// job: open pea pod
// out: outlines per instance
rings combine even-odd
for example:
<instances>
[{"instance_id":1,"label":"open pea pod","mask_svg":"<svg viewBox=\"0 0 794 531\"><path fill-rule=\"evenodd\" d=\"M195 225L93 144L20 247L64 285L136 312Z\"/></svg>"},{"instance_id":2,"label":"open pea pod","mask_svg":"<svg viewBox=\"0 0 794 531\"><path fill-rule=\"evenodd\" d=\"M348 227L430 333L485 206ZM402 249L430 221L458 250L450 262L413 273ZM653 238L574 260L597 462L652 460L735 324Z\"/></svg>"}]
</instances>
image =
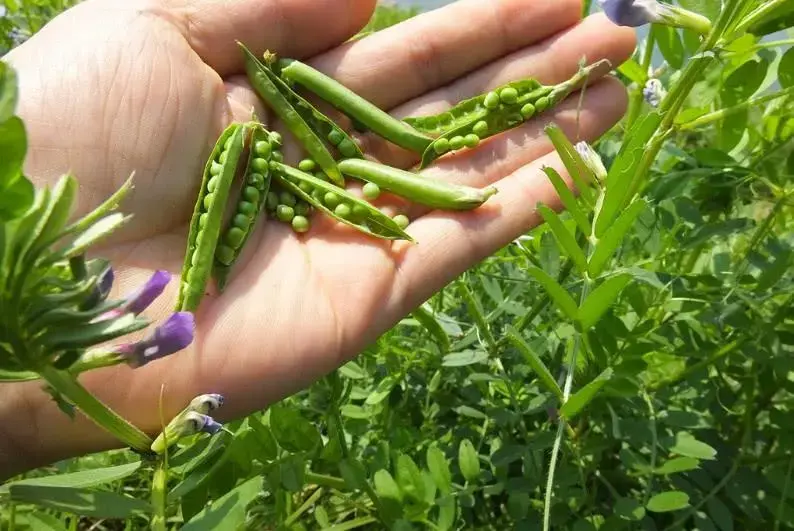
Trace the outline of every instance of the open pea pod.
<instances>
[{"instance_id":1,"label":"open pea pod","mask_svg":"<svg viewBox=\"0 0 794 531\"><path fill-rule=\"evenodd\" d=\"M414 241L394 220L367 202L356 197L345 190L302 171L280 163L273 163L274 172L273 177L279 185L332 218L364 233L381 239ZM337 215L337 209L333 209L299 187L300 183L305 183L322 192L335 194L341 202L350 206L350 216Z\"/></svg>"}]
</instances>

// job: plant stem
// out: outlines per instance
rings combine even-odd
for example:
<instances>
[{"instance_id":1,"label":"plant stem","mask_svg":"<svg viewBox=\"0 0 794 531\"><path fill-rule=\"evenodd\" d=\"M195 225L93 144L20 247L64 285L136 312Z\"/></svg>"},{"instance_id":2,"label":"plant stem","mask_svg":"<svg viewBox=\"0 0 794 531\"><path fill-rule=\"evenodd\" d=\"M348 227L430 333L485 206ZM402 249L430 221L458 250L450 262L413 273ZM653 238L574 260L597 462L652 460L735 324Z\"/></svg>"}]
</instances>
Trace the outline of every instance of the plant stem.
<instances>
[{"instance_id":1,"label":"plant stem","mask_svg":"<svg viewBox=\"0 0 794 531\"><path fill-rule=\"evenodd\" d=\"M626 128L630 129L636 121L642 107L643 99L643 86L637 86L636 90L632 93L632 100L629 107L629 116L627 117ZM651 30L647 37L641 65L646 79L647 80L648 73L651 63L653 55L653 50L655 46L655 33Z\"/></svg>"},{"instance_id":2,"label":"plant stem","mask_svg":"<svg viewBox=\"0 0 794 531\"><path fill-rule=\"evenodd\" d=\"M695 129L707 125L725 118L748 108L768 102L785 96L794 95L794 86L787 89L771 94L750 99L737 105L709 113L699 117L693 120L677 126L677 130L684 131Z\"/></svg>"},{"instance_id":3,"label":"plant stem","mask_svg":"<svg viewBox=\"0 0 794 531\"><path fill-rule=\"evenodd\" d=\"M306 482L320 486L323 486L338 490L344 490L346 487L345 481L341 478L307 471L305 475Z\"/></svg>"},{"instance_id":4,"label":"plant stem","mask_svg":"<svg viewBox=\"0 0 794 531\"><path fill-rule=\"evenodd\" d=\"M167 459L164 457L157 462L152 479L151 498L154 514L150 522L151 528L155 531L166 531L167 481Z\"/></svg>"},{"instance_id":5,"label":"plant stem","mask_svg":"<svg viewBox=\"0 0 794 531\"><path fill-rule=\"evenodd\" d=\"M44 366L38 371L42 378L56 391L65 397L97 425L103 428L125 444L141 452L148 452L153 441L150 437L119 415L98 399L79 383L75 377L67 372L58 370L49 366Z\"/></svg>"},{"instance_id":6,"label":"plant stem","mask_svg":"<svg viewBox=\"0 0 794 531\"><path fill-rule=\"evenodd\" d=\"M647 393L643 391L641 396L648 406L650 418L649 420L652 438L652 442L649 478L643 500L643 506L646 505L651 495L653 488L654 472L656 468L656 464L658 452L658 438L656 424L656 415L651 398Z\"/></svg>"}]
</instances>

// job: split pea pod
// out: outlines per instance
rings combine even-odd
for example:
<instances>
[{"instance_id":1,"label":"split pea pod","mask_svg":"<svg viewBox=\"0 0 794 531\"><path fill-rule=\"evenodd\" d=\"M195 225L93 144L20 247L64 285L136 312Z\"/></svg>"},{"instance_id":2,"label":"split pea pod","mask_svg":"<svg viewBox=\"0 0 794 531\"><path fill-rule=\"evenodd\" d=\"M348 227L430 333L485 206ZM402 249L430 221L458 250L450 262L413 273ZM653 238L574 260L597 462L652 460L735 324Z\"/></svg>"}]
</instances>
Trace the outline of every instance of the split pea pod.
<instances>
[{"instance_id":1,"label":"split pea pod","mask_svg":"<svg viewBox=\"0 0 794 531\"><path fill-rule=\"evenodd\" d=\"M257 93L280 118L295 136L310 156L328 176L333 182L340 186L344 186L344 180L336 165L335 159L315 133L273 82L268 72L269 68L253 55L243 44L238 42L244 53L246 70L249 80Z\"/></svg>"},{"instance_id":2,"label":"split pea pod","mask_svg":"<svg viewBox=\"0 0 794 531\"><path fill-rule=\"evenodd\" d=\"M325 100L353 120L361 124L380 136L399 146L418 153L424 152L431 142L433 138L415 129L405 122L390 115L367 100L352 91L337 81L302 62L290 59L279 60L280 76L290 82L299 84Z\"/></svg>"},{"instance_id":3,"label":"split pea pod","mask_svg":"<svg viewBox=\"0 0 794 531\"><path fill-rule=\"evenodd\" d=\"M268 132L262 126L255 126L252 131L244 177L234 214L227 224L216 247L214 256L213 273L219 290L223 291L227 283L230 271L254 230L262 212L270 186L271 178L269 164L273 151Z\"/></svg>"},{"instance_id":4,"label":"split pea pod","mask_svg":"<svg viewBox=\"0 0 794 531\"><path fill-rule=\"evenodd\" d=\"M384 239L414 241L394 220L367 202L356 197L345 190L297 169L280 163L274 163L272 167L274 171L273 177L279 185L286 189L327 215L340 222L367 234ZM313 192L309 193L300 187L303 182L313 187ZM360 159L346 159L351 161Z\"/></svg>"},{"instance_id":5,"label":"split pea pod","mask_svg":"<svg viewBox=\"0 0 794 531\"><path fill-rule=\"evenodd\" d=\"M235 123L229 125L219 137L205 166L201 187L191 220L187 245L176 306L176 311L195 311L204 295L206 286L212 270L213 260L220 235L223 215L232 183L237 172L239 162L251 130L252 123Z\"/></svg>"},{"instance_id":6,"label":"split pea pod","mask_svg":"<svg viewBox=\"0 0 794 531\"><path fill-rule=\"evenodd\" d=\"M492 186L480 189L450 183L439 180L426 178L414 173L363 159L350 159L340 162L339 167L344 174L366 182L375 183L380 188L392 192L413 202L437 209L448 210L470 210L478 207L497 192L496 188Z\"/></svg>"}]
</instances>

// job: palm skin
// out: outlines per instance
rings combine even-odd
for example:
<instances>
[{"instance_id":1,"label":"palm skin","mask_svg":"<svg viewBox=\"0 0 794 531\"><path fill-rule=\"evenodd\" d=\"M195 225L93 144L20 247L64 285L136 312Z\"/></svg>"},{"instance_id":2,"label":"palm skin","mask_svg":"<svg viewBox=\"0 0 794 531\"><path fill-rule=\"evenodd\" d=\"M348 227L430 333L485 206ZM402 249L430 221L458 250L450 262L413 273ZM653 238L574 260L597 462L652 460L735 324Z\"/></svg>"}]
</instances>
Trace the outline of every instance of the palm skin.
<instances>
[{"instance_id":1,"label":"palm skin","mask_svg":"<svg viewBox=\"0 0 794 531\"><path fill-rule=\"evenodd\" d=\"M117 275L116 296L143 282L157 268L175 274L169 289L146 313L159 322L173 309L189 221L206 156L228 122L248 119L252 106L270 127L278 129L246 83L236 38L260 55L266 48L310 63L397 116L429 113L511 79L536 75L544 83L560 82L574 73L582 54L591 62L605 57L618 65L633 51L634 35L596 15L580 23L578 0L523 0L463 1L354 43L344 43L365 24L374 8L374 0L239 0L230 4L216 0L143 1L89 0L61 16L6 58L18 70L21 91L19 113L27 125L30 147L26 170L42 186L69 170L80 180L79 212L87 211L108 196L134 170L135 189L121 207L135 219L96 253L111 259ZM541 130L552 119L573 136L592 140L616 123L625 109L625 91L613 78L592 81L577 123L576 97L542 118L483 144L477 151L440 162L426 175L481 186L494 183L501 191L479 210L464 213L430 212L412 206L409 232L419 243L389 243L363 236L315 215L311 231L303 236L272 220L259 225L222 295L209 293L196 315L196 339L189 349L139 369L119 367L86 374L81 381L132 422L150 433L158 432L161 388L165 415L175 413L197 394L217 391L227 398L219 419L231 419L255 411L311 383L354 356L449 281L539 223L533 207L538 200L554 204L554 192L539 170L545 163L564 171ZM0 419L7 432L3 470L6 474L80 453L116 446L117 442L83 418L72 421L57 411L37 384L0 385ZM416 157L365 137L366 148L387 163L409 167ZM284 133L287 160L297 161L301 152ZM460 24L460 20L479 20L477 25ZM57 442L48 443L48 434L58 434Z\"/></svg>"}]
</instances>

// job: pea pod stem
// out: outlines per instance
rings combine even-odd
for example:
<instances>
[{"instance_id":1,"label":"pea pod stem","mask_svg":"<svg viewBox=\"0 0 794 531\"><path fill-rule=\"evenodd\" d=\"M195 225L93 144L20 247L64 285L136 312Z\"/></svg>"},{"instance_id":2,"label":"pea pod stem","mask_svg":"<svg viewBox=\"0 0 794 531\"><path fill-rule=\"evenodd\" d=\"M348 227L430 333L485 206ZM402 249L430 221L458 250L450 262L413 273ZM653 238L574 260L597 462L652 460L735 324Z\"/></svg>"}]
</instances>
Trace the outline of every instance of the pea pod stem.
<instances>
[{"instance_id":1,"label":"pea pod stem","mask_svg":"<svg viewBox=\"0 0 794 531\"><path fill-rule=\"evenodd\" d=\"M421 154L429 146L433 139L415 129L408 124L392 116L332 78L324 74L304 63L291 59L281 59L278 63L281 77L289 81L303 86L328 102L344 114L362 124L373 132L399 146Z\"/></svg>"},{"instance_id":2,"label":"pea pod stem","mask_svg":"<svg viewBox=\"0 0 794 531\"><path fill-rule=\"evenodd\" d=\"M435 179L424 178L414 173L363 159L349 159L340 162L339 167L343 173L357 179L377 184L380 188L405 198L413 202L433 208L447 210L470 210L478 207L498 191L492 186L480 189L455 184Z\"/></svg>"}]
</instances>

